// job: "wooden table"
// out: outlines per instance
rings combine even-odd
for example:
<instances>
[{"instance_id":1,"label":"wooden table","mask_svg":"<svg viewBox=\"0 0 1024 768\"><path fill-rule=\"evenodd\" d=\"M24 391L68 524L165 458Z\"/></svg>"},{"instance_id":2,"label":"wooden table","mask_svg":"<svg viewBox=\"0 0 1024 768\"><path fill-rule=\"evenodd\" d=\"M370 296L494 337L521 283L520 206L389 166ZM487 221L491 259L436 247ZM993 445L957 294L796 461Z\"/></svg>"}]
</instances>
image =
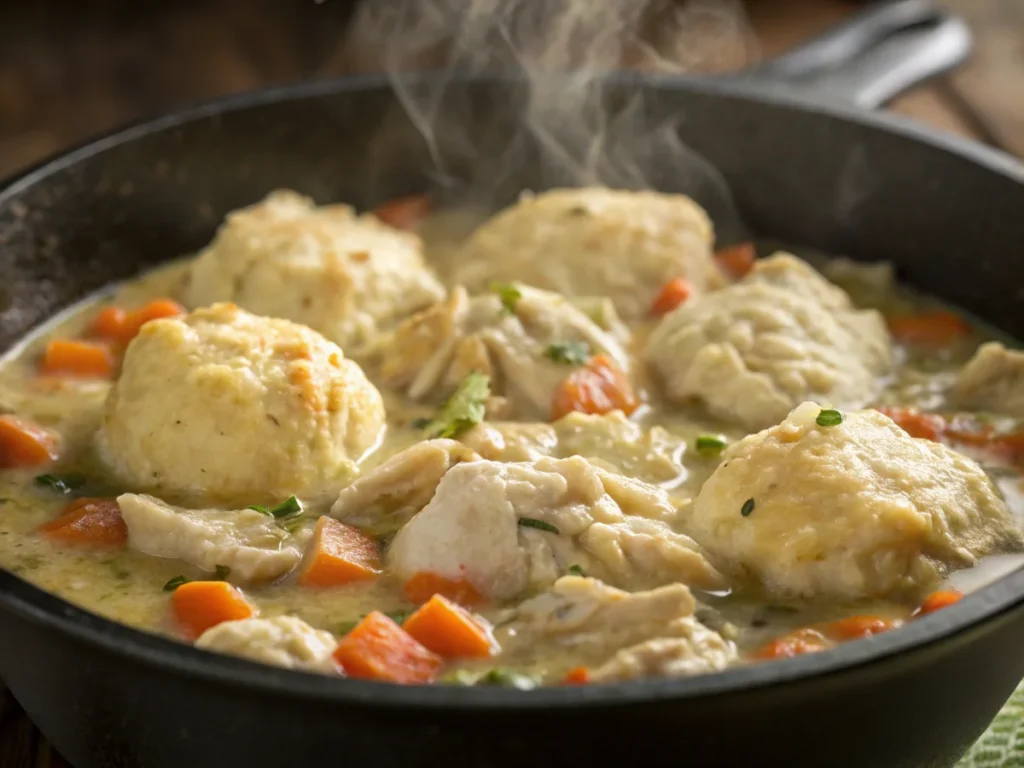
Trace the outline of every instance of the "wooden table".
<instances>
[{"instance_id":1,"label":"wooden table","mask_svg":"<svg viewBox=\"0 0 1024 768\"><path fill-rule=\"evenodd\" d=\"M97 3L101 11L91 16L54 15L53 3L11 4L0 9L0 175L9 174L69 145L130 120L173 108L182 102L309 77L345 73L348 59L337 50L345 14L336 4L294 3L297 10L281 15L281 5L270 0L183 2L134 10L117 3ZM939 0L970 23L976 40L973 59L958 71L898 98L889 108L944 130L978 140L1024 158L1024 3L1019 0ZM852 0L748 0L746 12L762 55L777 53L843 18L858 8ZM15 703L0 690L0 765L4 768L62 768L68 765L49 746Z\"/></svg>"}]
</instances>

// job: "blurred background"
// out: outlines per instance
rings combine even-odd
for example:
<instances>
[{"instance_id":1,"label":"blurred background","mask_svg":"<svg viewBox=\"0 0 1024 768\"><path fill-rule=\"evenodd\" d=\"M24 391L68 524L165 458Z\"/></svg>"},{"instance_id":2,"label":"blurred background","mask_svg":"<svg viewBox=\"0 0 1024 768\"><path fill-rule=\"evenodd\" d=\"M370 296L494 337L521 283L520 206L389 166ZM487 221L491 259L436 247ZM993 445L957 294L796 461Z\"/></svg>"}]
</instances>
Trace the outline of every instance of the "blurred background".
<instances>
[{"instance_id":1,"label":"blurred background","mask_svg":"<svg viewBox=\"0 0 1024 768\"><path fill-rule=\"evenodd\" d=\"M55 152L130 121L164 112L183 104L243 90L371 68L353 52L359 40L346 42L346 26L360 0L179 0L172 2L38 0L0 3L0 176L7 176ZM945 129L978 139L1024 155L1024 0L939 0L971 23L976 45L973 61L956 73L900 99L892 108ZM700 34L701 24L714 26L719 41L710 56L705 45L698 60L686 62L688 68L710 70L736 69L746 62L782 50L856 11L864 2L848 0L678 0L693 21L686 40L666 42L671 55L685 56ZM659 33L658 19L650 20L653 32Z\"/></svg>"}]
</instances>

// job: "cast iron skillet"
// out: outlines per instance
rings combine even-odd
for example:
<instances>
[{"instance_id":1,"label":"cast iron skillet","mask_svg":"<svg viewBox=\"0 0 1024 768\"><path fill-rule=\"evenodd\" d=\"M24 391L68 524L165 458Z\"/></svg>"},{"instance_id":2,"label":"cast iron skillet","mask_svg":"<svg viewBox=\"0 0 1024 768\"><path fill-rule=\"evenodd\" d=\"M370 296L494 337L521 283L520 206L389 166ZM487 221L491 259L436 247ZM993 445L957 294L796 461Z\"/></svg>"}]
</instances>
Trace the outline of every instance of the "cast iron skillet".
<instances>
[{"instance_id":1,"label":"cast iron skillet","mask_svg":"<svg viewBox=\"0 0 1024 768\"><path fill-rule=\"evenodd\" d=\"M519 691L444 687L396 687L305 675L214 656L103 620L3 572L0 576L0 672L13 693L57 749L79 767L143 766L147 768L376 765L588 765L629 764L865 766L950 765L982 731L1024 674L1024 573L1016 572L954 606L891 634L848 644L832 652L688 679L660 679L613 686ZM759 233L867 259L891 259L910 282L955 302L1009 332L1024 336L1020 307L1024 260L1014 258L1024 240L1024 168L1005 156L847 105L813 103L828 84L861 107L876 105L915 81L960 61L968 45L963 27L915 1L872 12L810 47L733 81L697 81L622 75L610 85L612 92L647 94L652 109L682 116L683 138L724 174L746 223ZM45 163L0 191L0 236L5 304L0 320L0 341L5 347L46 316L100 286L207 243L221 215L275 187L293 187L323 200L347 200L363 206L425 187L430 163L411 126L394 116L393 97L382 78L312 83L222 100L122 131ZM517 99L514 79L456 80L451 91L477 114L491 115ZM526 187L551 180L526 161L517 180ZM858 55L870 48L883 72Z\"/></svg>"}]
</instances>

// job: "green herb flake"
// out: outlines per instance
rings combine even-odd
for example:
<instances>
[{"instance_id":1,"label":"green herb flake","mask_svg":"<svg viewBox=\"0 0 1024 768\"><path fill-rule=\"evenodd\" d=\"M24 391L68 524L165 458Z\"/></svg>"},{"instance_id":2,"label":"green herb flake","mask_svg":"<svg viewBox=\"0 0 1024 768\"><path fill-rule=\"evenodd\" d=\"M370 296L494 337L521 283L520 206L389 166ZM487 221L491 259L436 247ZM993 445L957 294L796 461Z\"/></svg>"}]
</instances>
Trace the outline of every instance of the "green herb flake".
<instances>
[{"instance_id":1,"label":"green herb flake","mask_svg":"<svg viewBox=\"0 0 1024 768\"><path fill-rule=\"evenodd\" d=\"M584 342L560 342L550 344L545 350L544 355L555 362L570 365L583 365L591 358L591 350L588 344Z\"/></svg>"},{"instance_id":2,"label":"green herb flake","mask_svg":"<svg viewBox=\"0 0 1024 768\"><path fill-rule=\"evenodd\" d=\"M217 581L226 581L231 573L231 568L223 565L215 565L214 579Z\"/></svg>"},{"instance_id":3,"label":"green herb flake","mask_svg":"<svg viewBox=\"0 0 1024 768\"><path fill-rule=\"evenodd\" d=\"M272 516L269 508L265 506L253 504L246 507L244 509L255 511L261 514L268 516Z\"/></svg>"},{"instance_id":4,"label":"green herb flake","mask_svg":"<svg viewBox=\"0 0 1024 768\"><path fill-rule=\"evenodd\" d=\"M182 575L174 576L166 582L162 588L163 591L168 592L173 592L179 587L189 582L189 579Z\"/></svg>"},{"instance_id":5,"label":"green herb flake","mask_svg":"<svg viewBox=\"0 0 1024 768\"><path fill-rule=\"evenodd\" d=\"M411 615L412 611L406 610L386 612L383 614L399 625L402 625L409 616Z\"/></svg>"},{"instance_id":6,"label":"green herb flake","mask_svg":"<svg viewBox=\"0 0 1024 768\"><path fill-rule=\"evenodd\" d=\"M845 417L844 412L833 409L822 409L816 419L817 425L823 427L834 427L839 425L844 421Z\"/></svg>"},{"instance_id":7,"label":"green herb flake","mask_svg":"<svg viewBox=\"0 0 1024 768\"><path fill-rule=\"evenodd\" d=\"M556 534L560 534L560 530L554 525L542 520L526 517L518 519L518 524L523 527L531 528Z\"/></svg>"},{"instance_id":8,"label":"green herb flake","mask_svg":"<svg viewBox=\"0 0 1024 768\"><path fill-rule=\"evenodd\" d=\"M426 428L433 438L453 438L463 431L482 422L486 413L485 402L490 395L490 378L486 375L474 370L464 378L456 390L441 409L438 415Z\"/></svg>"},{"instance_id":9,"label":"green herb flake","mask_svg":"<svg viewBox=\"0 0 1024 768\"><path fill-rule=\"evenodd\" d=\"M438 681L443 684L466 686L473 686L477 681L478 675L469 670L463 669L455 669L442 676Z\"/></svg>"},{"instance_id":10,"label":"green herb flake","mask_svg":"<svg viewBox=\"0 0 1024 768\"><path fill-rule=\"evenodd\" d=\"M425 417L421 417L416 419L411 422L410 426L415 429L420 430L424 429L430 425L434 421L430 418Z\"/></svg>"},{"instance_id":11,"label":"green herb flake","mask_svg":"<svg viewBox=\"0 0 1024 768\"><path fill-rule=\"evenodd\" d=\"M48 488L58 493L67 495L84 486L86 482L85 476L79 473L71 473L64 475L43 474L35 477L34 481L36 485Z\"/></svg>"},{"instance_id":12,"label":"green herb flake","mask_svg":"<svg viewBox=\"0 0 1024 768\"><path fill-rule=\"evenodd\" d=\"M274 517L279 519L301 513L302 505L294 495L285 501L269 509L270 514Z\"/></svg>"},{"instance_id":13,"label":"green herb flake","mask_svg":"<svg viewBox=\"0 0 1024 768\"><path fill-rule=\"evenodd\" d=\"M587 576L583 568L577 564L573 564L568 568L567 573L570 575L581 577Z\"/></svg>"},{"instance_id":14,"label":"green herb flake","mask_svg":"<svg viewBox=\"0 0 1024 768\"><path fill-rule=\"evenodd\" d=\"M501 668L492 668L476 679L476 685L506 687L524 690L529 690L537 687L538 683L534 678L528 675Z\"/></svg>"},{"instance_id":15,"label":"green herb flake","mask_svg":"<svg viewBox=\"0 0 1024 768\"><path fill-rule=\"evenodd\" d=\"M741 508L741 516L745 517L749 517L754 510L755 506L755 500L752 498L746 500L743 504Z\"/></svg>"},{"instance_id":16,"label":"green herb flake","mask_svg":"<svg viewBox=\"0 0 1024 768\"><path fill-rule=\"evenodd\" d=\"M722 435L706 434L701 434L695 440L694 447L699 456L703 458L710 458L717 457L728 444L726 439Z\"/></svg>"},{"instance_id":17,"label":"green herb flake","mask_svg":"<svg viewBox=\"0 0 1024 768\"><path fill-rule=\"evenodd\" d=\"M515 313L516 306L522 295L520 289L515 285L511 283L491 283L490 290L498 296L503 308L503 313L511 315Z\"/></svg>"}]
</instances>

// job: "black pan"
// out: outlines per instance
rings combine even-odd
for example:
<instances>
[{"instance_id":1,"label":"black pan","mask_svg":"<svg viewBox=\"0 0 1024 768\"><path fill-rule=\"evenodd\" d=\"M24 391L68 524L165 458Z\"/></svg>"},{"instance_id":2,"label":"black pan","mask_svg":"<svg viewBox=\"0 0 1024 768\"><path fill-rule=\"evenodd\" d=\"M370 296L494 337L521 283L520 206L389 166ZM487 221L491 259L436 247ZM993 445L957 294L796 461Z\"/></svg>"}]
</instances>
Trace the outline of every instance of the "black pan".
<instances>
[{"instance_id":1,"label":"black pan","mask_svg":"<svg viewBox=\"0 0 1024 768\"><path fill-rule=\"evenodd\" d=\"M304 675L208 654L106 621L0 571L0 675L56 748L80 768L131 766L177 768L290 766L507 765L547 766L675 763L696 766L949 766L977 738L1024 674L1024 573L1014 573L951 607L892 633L842 646L832 652L694 678L533 691L390 686ZM1009 157L863 109L963 58L968 42L962 26L913 1L867 15L808 49L729 82L622 75L609 84L611 96L644 93L651 111L680 116L682 137L725 176L743 219L755 232L860 258L893 260L910 283L947 298L1011 333L1024 336L1021 289L1024 284L1024 169ZM205 244L225 211L253 201L272 187L294 187L323 201L343 200L364 206L429 186L432 166L419 136L395 114L393 95L382 78L313 83L226 99L122 131L50 161L10 183L0 194L3 296L0 343L5 347L50 314L108 282ZM452 83L472 136L474 115L494 116L518 98L513 78L476 78ZM552 182L543 169L523 161L516 183L529 186ZM824 106L822 93L855 103ZM667 190L684 185L661 178Z\"/></svg>"}]
</instances>

